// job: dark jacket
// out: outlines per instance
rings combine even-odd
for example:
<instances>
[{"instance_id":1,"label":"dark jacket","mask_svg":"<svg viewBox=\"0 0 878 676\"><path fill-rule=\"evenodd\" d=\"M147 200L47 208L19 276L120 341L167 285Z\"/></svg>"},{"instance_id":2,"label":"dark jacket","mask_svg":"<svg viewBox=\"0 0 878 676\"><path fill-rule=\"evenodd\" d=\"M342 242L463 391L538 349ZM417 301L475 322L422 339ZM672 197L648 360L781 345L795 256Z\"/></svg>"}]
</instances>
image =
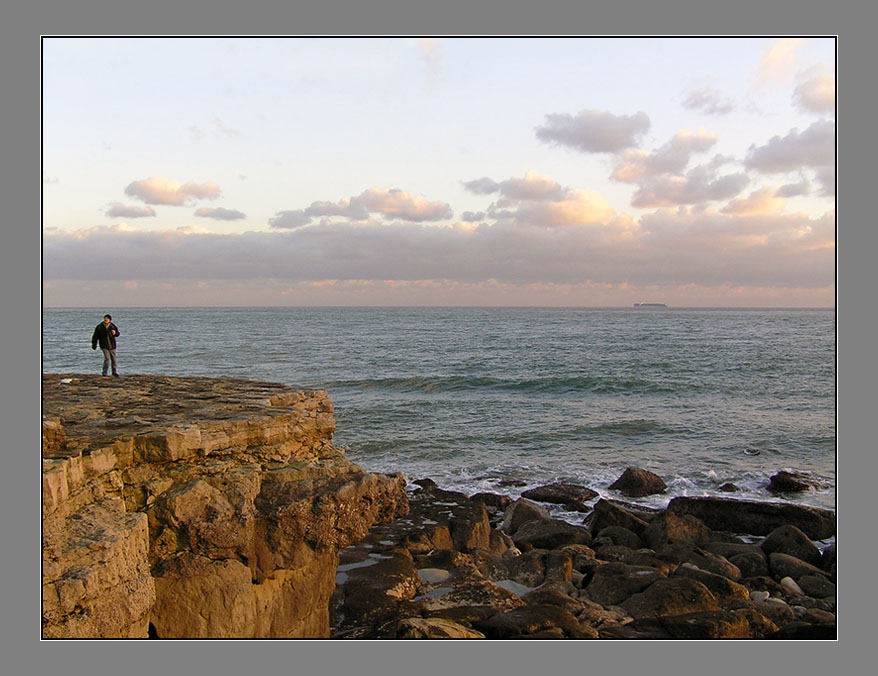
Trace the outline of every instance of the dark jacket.
<instances>
[{"instance_id":1,"label":"dark jacket","mask_svg":"<svg viewBox=\"0 0 878 676\"><path fill-rule=\"evenodd\" d=\"M92 338L92 349L96 349L99 343L102 349L116 349L116 344L115 336L120 334L118 327L112 322L106 327L102 321L95 328ZM115 330L115 335L110 333L110 329Z\"/></svg>"}]
</instances>

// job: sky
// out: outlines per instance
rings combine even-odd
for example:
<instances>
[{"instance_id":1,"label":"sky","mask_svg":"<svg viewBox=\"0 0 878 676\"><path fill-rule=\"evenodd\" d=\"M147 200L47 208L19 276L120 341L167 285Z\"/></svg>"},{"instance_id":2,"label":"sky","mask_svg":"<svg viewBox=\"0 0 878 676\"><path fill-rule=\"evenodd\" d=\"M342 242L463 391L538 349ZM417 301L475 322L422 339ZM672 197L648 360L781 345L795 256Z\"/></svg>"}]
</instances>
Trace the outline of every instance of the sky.
<instances>
[{"instance_id":1,"label":"sky","mask_svg":"<svg viewBox=\"0 0 878 676\"><path fill-rule=\"evenodd\" d=\"M44 38L42 42L42 300L45 307L415 305L629 306L636 302L661 302L680 307L833 307L835 303L835 40L831 38L107 38Z\"/></svg>"}]
</instances>

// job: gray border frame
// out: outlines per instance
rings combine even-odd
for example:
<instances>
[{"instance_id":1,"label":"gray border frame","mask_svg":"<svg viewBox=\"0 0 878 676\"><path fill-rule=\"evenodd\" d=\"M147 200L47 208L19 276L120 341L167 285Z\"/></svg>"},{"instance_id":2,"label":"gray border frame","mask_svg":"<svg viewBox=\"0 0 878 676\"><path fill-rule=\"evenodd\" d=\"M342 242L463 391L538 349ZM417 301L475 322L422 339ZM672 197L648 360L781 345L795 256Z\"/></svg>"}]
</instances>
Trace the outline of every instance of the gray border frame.
<instances>
[{"instance_id":1,"label":"gray border frame","mask_svg":"<svg viewBox=\"0 0 878 676\"><path fill-rule=\"evenodd\" d=\"M342 674L353 670L382 673L480 673L533 674L554 670L630 674L642 669L679 674L724 674L754 668L764 673L860 673L873 632L866 603L873 587L862 578L871 513L864 507L875 454L868 423L874 412L875 361L865 351L872 334L875 283L872 276L875 233L863 196L875 191L871 157L875 138L863 128L872 111L875 55L872 28L877 25L875 9L858 2L742 2L708 5L698 0L617 2L593 6L568 0L516 4L495 0L416 5L401 0L345 2L329 0L305 8L261 0L226 7L208 0L158 0L126 6L114 0L35 0L5 9L0 55L4 91L2 189L4 209L2 265L4 359L2 400L4 464L2 492L4 547L2 635L4 669L14 674L238 674L243 673ZM177 642L39 641L39 518L38 467L27 448L38 443L40 396L37 366L39 343L25 335L41 320L39 199L39 35L133 35L157 35L838 35L839 81L839 170L837 245L837 286L838 350L838 439L839 530L842 536L838 642L755 643L751 642L509 642L505 643L281 641L183 641ZM845 534L863 531L859 542L847 542Z\"/></svg>"}]
</instances>

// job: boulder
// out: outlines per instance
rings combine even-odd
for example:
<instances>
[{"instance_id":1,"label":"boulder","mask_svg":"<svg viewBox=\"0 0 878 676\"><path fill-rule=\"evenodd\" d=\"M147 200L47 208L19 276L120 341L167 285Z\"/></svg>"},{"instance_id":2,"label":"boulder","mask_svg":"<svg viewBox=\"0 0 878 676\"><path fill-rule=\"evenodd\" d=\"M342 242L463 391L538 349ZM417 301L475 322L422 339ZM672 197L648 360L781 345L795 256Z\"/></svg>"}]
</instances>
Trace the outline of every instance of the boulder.
<instances>
[{"instance_id":1,"label":"boulder","mask_svg":"<svg viewBox=\"0 0 878 676\"><path fill-rule=\"evenodd\" d=\"M769 571L767 558L763 553L743 552L738 554L728 557L728 561L739 569L743 578L763 576L769 576Z\"/></svg>"},{"instance_id":2,"label":"boulder","mask_svg":"<svg viewBox=\"0 0 878 676\"><path fill-rule=\"evenodd\" d=\"M521 498L512 503L506 508L500 529L505 533L511 535L524 523L535 520L550 521L551 517L548 510L527 499Z\"/></svg>"},{"instance_id":3,"label":"boulder","mask_svg":"<svg viewBox=\"0 0 878 676\"><path fill-rule=\"evenodd\" d=\"M717 610L695 612L663 617L636 620L632 623L632 628L644 632L662 630L668 634L670 638L679 639L746 639L752 637L750 621L746 616L730 611L724 611Z\"/></svg>"},{"instance_id":4,"label":"boulder","mask_svg":"<svg viewBox=\"0 0 878 676\"><path fill-rule=\"evenodd\" d=\"M614 483L608 487L612 490L616 490L629 497L642 497L666 492L667 487L664 481L657 475L644 469L628 467L623 473Z\"/></svg>"},{"instance_id":5,"label":"boulder","mask_svg":"<svg viewBox=\"0 0 878 676\"><path fill-rule=\"evenodd\" d=\"M692 564L703 570L724 576L734 581L740 580L742 576L739 569L722 556L715 555L704 549L688 545L682 544L680 545L669 545L656 554L659 558L677 566L687 563Z\"/></svg>"},{"instance_id":6,"label":"boulder","mask_svg":"<svg viewBox=\"0 0 878 676\"><path fill-rule=\"evenodd\" d=\"M434 618L408 618L401 620L398 624L396 636L401 639L423 639L446 638L456 639L479 638L486 638L481 632L470 629L450 620L433 617Z\"/></svg>"},{"instance_id":7,"label":"boulder","mask_svg":"<svg viewBox=\"0 0 878 676\"><path fill-rule=\"evenodd\" d=\"M719 491L726 492L736 492L740 490L738 486L731 482L727 482L719 486Z\"/></svg>"},{"instance_id":8,"label":"boulder","mask_svg":"<svg viewBox=\"0 0 878 676\"><path fill-rule=\"evenodd\" d=\"M656 551L660 550L670 544L684 544L700 546L709 542L711 533L709 528L696 518L690 515L679 516L673 513L665 511L655 517L644 531L642 535L644 541L648 547Z\"/></svg>"},{"instance_id":9,"label":"boulder","mask_svg":"<svg viewBox=\"0 0 878 676\"><path fill-rule=\"evenodd\" d=\"M595 504L593 511L586 518L584 522L593 536L606 527L615 526L625 528L640 536L649 523L630 511L609 501L602 499Z\"/></svg>"},{"instance_id":10,"label":"boulder","mask_svg":"<svg viewBox=\"0 0 878 676\"><path fill-rule=\"evenodd\" d=\"M837 560L837 548L835 542L823 550L820 566L822 570L830 572L836 564Z\"/></svg>"},{"instance_id":11,"label":"boulder","mask_svg":"<svg viewBox=\"0 0 878 676\"><path fill-rule=\"evenodd\" d=\"M761 543L761 549L768 555L774 553L781 553L790 555L815 566L820 566L822 561L822 554L815 544L798 528L792 525L784 525L773 530Z\"/></svg>"},{"instance_id":12,"label":"boulder","mask_svg":"<svg viewBox=\"0 0 878 676\"><path fill-rule=\"evenodd\" d=\"M619 526L607 526L597 533L597 538L607 538L615 545L620 545L635 550L639 549L643 547L643 542L639 536L626 528Z\"/></svg>"},{"instance_id":13,"label":"boulder","mask_svg":"<svg viewBox=\"0 0 878 676\"><path fill-rule=\"evenodd\" d=\"M553 587L541 587L524 595L522 598L527 605L553 605L558 606L577 616L584 611L586 607L582 600L570 596Z\"/></svg>"},{"instance_id":14,"label":"boulder","mask_svg":"<svg viewBox=\"0 0 878 676\"><path fill-rule=\"evenodd\" d=\"M619 605L634 594L642 591L657 581L666 579L665 575L653 568L642 566L634 566L616 562L602 565L595 569L593 577L584 590L586 598L604 606Z\"/></svg>"},{"instance_id":15,"label":"boulder","mask_svg":"<svg viewBox=\"0 0 878 676\"><path fill-rule=\"evenodd\" d=\"M791 493L802 492L812 490L821 490L827 488L826 484L820 480L802 473L781 470L770 478L768 490L777 493Z\"/></svg>"},{"instance_id":16,"label":"boulder","mask_svg":"<svg viewBox=\"0 0 878 676\"><path fill-rule=\"evenodd\" d=\"M483 621L476 623L476 628L481 631L489 638L503 639L521 635L534 634L543 630L561 629L566 637L578 637L580 630L579 622L573 614L558 605L541 604L521 607L507 612L498 614Z\"/></svg>"},{"instance_id":17,"label":"boulder","mask_svg":"<svg viewBox=\"0 0 878 676\"><path fill-rule=\"evenodd\" d=\"M783 639L794 640L837 640L837 629L835 624L811 624L799 621L790 623L782 627L776 632L765 637L771 640L779 640Z\"/></svg>"},{"instance_id":18,"label":"boulder","mask_svg":"<svg viewBox=\"0 0 878 676\"><path fill-rule=\"evenodd\" d=\"M584 486L560 482L542 486L521 492L521 497L540 502L566 505L570 503L582 503L590 501L600 494Z\"/></svg>"},{"instance_id":19,"label":"boulder","mask_svg":"<svg viewBox=\"0 0 878 676\"><path fill-rule=\"evenodd\" d=\"M540 520L525 521L512 533L512 538L516 546L521 549L528 546L539 549L554 549L573 544L590 545L592 540L588 530L584 527L570 524L564 521L552 519L546 520Z\"/></svg>"},{"instance_id":20,"label":"boulder","mask_svg":"<svg viewBox=\"0 0 878 676\"><path fill-rule=\"evenodd\" d=\"M749 625L750 633L750 637L756 639L762 639L778 630L778 626L770 619L755 609L747 607L748 608L739 608L732 611L746 619Z\"/></svg>"},{"instance_id":21,"label":"boulder","mask_svg":"<svg viewBox=\"0 0 878 676\"><path fill-rule=\"evenodd\" d=\"M489 514L504 510L513 502L512 498L507 495L498 494L487 492L482 492L471 495L471 499L483 502L486 506L488 508Z\"/></svg>"},{"instance_id":22,"label":"boulder","mask_svg":"<svg viewBox=\"0 0 878 676\"><path fill-rule=\"evenodd\" d=\"M761 502L715 497L678 497L671 499L667 510L680 516L688 514L697 518L710 528L714 530L755 535L767 535L777 527L789 524L797 527L813 540L821 540L834 536L836 529L836 519L833 511L786 503Z\"/></svg>"},{"instance_id":23,"label":"boulder","mask_svg":"<svg viewBox=\"0 0 878 676\"><path fill-rule=\"evenodd\" d=\"M821 575L804 575L797 580L800 587L807 596L820 599L830 597L835 597L837 594L836 585L831 582Z\"/></svg>"},{"instance_id":24,"label":"boulder","mask_svg":"<svg viewBox=\"0 0 878 676\"><path fill-rule=\"evenodd\" d=\"M724 576L702 570L690 564L683 564L674 571L671 577L687 577L699 581L709 589L719 604L723 605L735 600L749 600L749 590L744 586L735 582Z\"/></svg>"},{"instance_id":25,"label":"boulder","mask_svg":"<svg viewBox=\"0 0 878 676\"><path fill-rule=\"evenodd\" d=\"M693 579L685 577L671 577L656 581L643 591L634 594L620 604L633 618L637 619L718 610L717 600L704 584Z\"/></svg>"},{"instance_id":26,"label":"boulder","mask_svg":"<svg viewBox=\"0 0 878 676\"><path fill-rule=\"evenodd\" d=\"M781 553L773 553L769 555L769 567L772 575L778 580L784 577L790 577L795 580L807 575L825 576L825 573L815 566L790 555Z\"/></svg>"},{"instance_id":27,"label":"boulder","mask_svg":"<svg viewBox=\"0 0 878 676\"><path fill-rule=\"evenodd\" d=\"M547 550L531 550L521 554L520 556L508 559L507 566L509 573L509 579L518 584L531 588L536 588L545 581L547 569Z\"/></svg>"}]
</instances>

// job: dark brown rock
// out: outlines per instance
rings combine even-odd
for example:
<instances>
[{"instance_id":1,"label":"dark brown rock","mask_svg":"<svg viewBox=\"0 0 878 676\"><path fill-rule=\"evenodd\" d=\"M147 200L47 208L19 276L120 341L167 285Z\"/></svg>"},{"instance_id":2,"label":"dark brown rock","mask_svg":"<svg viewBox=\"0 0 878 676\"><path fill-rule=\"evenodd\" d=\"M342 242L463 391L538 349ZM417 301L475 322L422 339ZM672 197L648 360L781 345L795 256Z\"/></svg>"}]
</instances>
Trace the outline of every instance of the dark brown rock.
<instances>
[{"instance_id":1,"label":"dark brown rock","mask_svg":"<svg viewBox=\"0 0 878 676\"><path fill-rule=\"evenodd\" d=\"M513 532L512 538L516 546L520 548L527 545L539 549L554 549L573 544L580 544L587 545L591 544L591 536L585 527L572 525L564 521L550 519L552 520L534 520L523 523Z\"/></svg>"},{"instance_id":2,"label":"dark brown rock","mask_svg":"<svg viewBox=\"0 0 878 676\"><path fill-rule=\"evenodd\" d=\"M767 558L763 553L743 552L738 554L728 557L729 562L736 566L740 571L743 578L763 576L769 576L769 571Z\"/></svg>"},{"instance_id":3,"label":"dark brown rock","mask_svg":"<svg viewBox=\"0 0 878 676\"><path fill-rule=\"evenodd\" d=\"M825 483L815 478L802 473L781 470L770 478L768 490L777 493L792 493L824 489L827 487Z\"/></svg>"},{"instance_id":4,"label":"dark brown rock","mask_svg":"<svg viewBox=\"0 0 878 676\"><path fill-rule=\"evenodd\" d=\"M558 606L577 616L585 610L585 606L581 600L572 597L552 587L541 587L524 595L522 598L527 605L553 605Z\"/></svg>"},{"instance_id":5,"label":"dark brown rock","mask_svg":"<svg viewBox=\"0 0 878 676\"><path fill-rule=\"evenodd\" d=\"M497 615L475 624L475 628L483 633L489 638L509 638L519 635L533 634L545 630L557 628L562 630L566 636L575 636L580 630L579 622L573 614L559 606L545 604L525 606Z\"/></svg>"},{"instance_id":6,"label":"dark brown rock","mask_svg":"<svg viewBox=\"0 0 878 676\"><path fill-rule=\"evenodd\" d=\"M689 514L699 519L709 527L714 530L755 535L766 535L777 527L789 524L797 527L813 540L827 539L836 533L836 521L834 512L810 507L785 503L761 502L714 497L678 497L671 499L667 510L678 515Z\"/></svg>"},{"instance_id":7,"label":"dark brown rock","mask_svg":"<svg viewBox=\"0 0 878 676\"><path fill-rule=\"evenodd\" d=\"M657 553L658 558L678 566L688 562L703 570L724 576L734 581L741 580L740 570L723 557L711 553L707 550L689 545L669 545Z\"/></svg>"},{"instance_id":8,"label":"dark brown rock","mask_svg":"<svg viewBox=\"0 0 878 676\"><path fill-rule=\"evenodd\" d=\"M769 555L769 568L773 576L779 580L785 577L790 577L795 580L807 575L825 576L825 573L815 566L790 555L781 553L773 553Z\"/></svg>"},{"instance_id":9,"label":"dark brown rock","mask_svg":"<svg viewBox=\"0 0 878 676\"><path fill-rule=\"evenodd\" d=\"M700 582L686 577L673 577L656 581L642 592L634 594L620 604L633 618L637 619L715 610L719 609L717 600L706 586Z\"/></svg>"},{"instance_id":10,"label":"dark brown rock","mask_svg":"<svg viewBox=\"0 0 878 676\"><path fill-rule=\"evenodd\" d=\"M534 501L541 502L566 505L567 503L586 502L598 497L598 493L584 486L560 482L542 486L522 492L521 496Z\"/></svg>"},{"instance_id":11,"label":"dark brown rock","mask_svg":"<svg viewBox=\"0 0 878 676\"><path fill-rule=\"evenodd\" d=\"M657 475L644 469L628 467L623 473L614 483L608 487L612 490L616 490L629 497L642 497L665 492L667 488L666 483Z\"/></svg>"},{"instance_id":12,"label":"dark brown rock","mask_svg":"<svg viewBox=\"0 0 878 676\"><path fill-rule=\"evenodd\" d=\"M602 498L595 505L594 509L584 522L593 536L606 527L615 526L625 528L639 535L643 533L648 523L628 510Z\"/></svg>"},{"instance_id":13,"label":"dark brown rock","mask_svg":"<svg viewBox=\"0 0 878 676\"><path fill-rule=\"evenodd\" d=\"M731 580L726 577L705 571L688 564L684 564L676 569L672 575L676 577L687 577L699 581L709 589L719 604L723 605L735 600L749 600L749 591L746 587Z\"/></svg>"},{"instance_id":14,"label":"dark brown rock","mask_svg":"<svg viewBox=\"0 0 878 676\"><path fill-rule=\"evenodd\" d=\"M791 525L784 525L773 530L761 543L761 548L766 554L781 553L790 555L816 566L820 566L822 561L822 554L815 544L798 527Z\"/></svg>"},{"instance_id":15,"label":"dark brown rock","mask_svg":"<svg viewBox=\"0 0 878 676\"><path fill-rule=\"evenodd\" d=\"M716 555L722 556L728 559L739 554L753 554L758 556L767 562L767 555L759 545L753 544L735 543L719 542L713 541L703 545L702 548Z\"/></svg>"},{"instance_id":16,"label":"dark brown rock","mask_svg":"<svg viewBox=\"0 0 878 676\"><path fill-rule=\"evenodd\" d=\"M684 544L700 546L710 541L710 529L699 520L691 515L680 516L666 511L655 517L644 531L642 535L644 541L649 548L657 551L670 544Z\"/></svg>"},{"instance_id":17,"label":"dark brown rock","mask_svg":"<svg viewBox=\"0 0 878 676\"><path fill-rule=\"evenodd\" d=\"M506 509L512 502L512 498L507 495L498 494L486 492L482 492L471 495L471 499L484 502L490 513L493 508L494 511Z\"/></svg>"},{"instance_id":18,"label":"dark brown rock","mask_svg":"<svg viewBox=\"0 0 878 676\"><path fill-rule=\"evenodd\" d=\"M551 517L548 511L544 508L531 501L522 498L515 501L506 508L500 530L512 536L520 526L528 521L539 520L550 521Z\"/></svg>"},{"instance_id":19,"label":"dark brown rock","mask_svg":"<svg viewBox=\"0 0 878 676\"><path fill-rule=\"evenodd\" d=\"M804 575L797 580L799 585L808 597L820 598L835 597L837 593L836 589L836 585L831 582L821 575Z\"/></svg>"},{"instance_id":20,"label":"dark brown rock","mask_svg":"<svg viewBox=\"0 0 878 676\"><path fill-rule=\"evenodd\" d=\"M722 484L718 489L723 492L736 492L740 490L738 486L730 482Z\"/></svg>"},{"instance_id":21,"label":"dark brown rock","mask_svg":"<svg viewBox=\"0 0 878 676\"><path fill-rule=\"evenodd\" d=\"M600 530L597 535L598 538L608 538L615 545L620 545L635 550L642 548L644 544L640 537L633 532L620 526L608 526Z\"/></svg>"},{"instance_id":22,"label":"dark brown rock","mask_svg":"<svg viewBox=\"0 0 878 676\"><path fill-rule=\"evenodd\" d=\"M755 609L747 607L731 611L745 618L749 625L750 637L756 639L764 638L768 635L778 631L778 626L773 621Z\"/></svg>"},{"instance_id":23,"label":"dark brown rock","mask_svg":"<svg viewBox=\"0 0 878 676\"><path fill-rule=\"evenodd\" d=\"M633 566L622 563L608 563L596 568L593 577L584 590L586 598L605 606L618 605L633 595L645 589L657 581L667 579L661 572L653 568L642 566Z\"/></svg>"},{"instance_id":24,"label":"dark brown rock","mask_svg":"<svg viewBox=\"0 0 878 676\"><path fill-rule=\"evenodd\" d=\"M636 628L646 629L652 626L658 626L665 630L671 638L680 639L746 639L752 637L750 622L746 616L734 612L717 610L718 611L703 611L649 619L637 620L633 624Z\"/></svg>"}]
</instances>

